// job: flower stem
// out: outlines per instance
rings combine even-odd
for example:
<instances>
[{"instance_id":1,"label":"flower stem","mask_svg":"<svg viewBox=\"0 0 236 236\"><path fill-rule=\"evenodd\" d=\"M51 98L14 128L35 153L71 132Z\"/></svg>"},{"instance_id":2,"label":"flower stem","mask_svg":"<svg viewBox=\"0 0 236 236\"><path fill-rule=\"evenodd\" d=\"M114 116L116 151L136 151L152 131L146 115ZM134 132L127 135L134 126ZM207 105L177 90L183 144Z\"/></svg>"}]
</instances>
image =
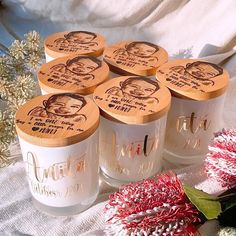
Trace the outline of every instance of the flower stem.
<instances>
[{"instance_id":1,"label":"flower stem","mask_svg":"<svg viewBox=\"0 0 236 236\"><path fill-rule=\"evenodd\" d=\"M1 51L6 54L9 55L10 55L9 52L8 48L4 45L1 43L0 44L0 51Z\"/></svg>"}]
</instances>

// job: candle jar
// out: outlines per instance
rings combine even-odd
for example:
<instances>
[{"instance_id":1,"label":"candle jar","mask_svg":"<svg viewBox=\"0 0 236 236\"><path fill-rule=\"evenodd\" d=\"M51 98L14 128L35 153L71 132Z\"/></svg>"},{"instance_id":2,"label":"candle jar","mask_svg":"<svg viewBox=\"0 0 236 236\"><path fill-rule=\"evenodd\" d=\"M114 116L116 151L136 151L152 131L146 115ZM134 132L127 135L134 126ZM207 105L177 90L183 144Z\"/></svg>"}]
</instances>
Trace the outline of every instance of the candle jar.
<instances>
[{"instance_id":1,"label":"candle jar","mask_svg":"<svg viewBox=\"0 0 236 236\"><path fill-rule=\"evenodd\" d=\"M94 57L86 56L71 56L59 58L45 64L44 63L38 73L38 79L42 94L55 93L66 93L64 92L78 93L83 95L87 95L92 94L97 85L102 83L109 78L109 68L107 64Z\"/></svg>"},{"instance_id":2,"label":"candle jar","mask_svg":"<svg viewBox=\"0 0 236 236\"><path fill-rule=\"evenodd\" d=\"M207 152L210 139L213 137L213 133L219 129L221 125L222 111L223 109L225 93L228 83L229 76L227 72L218 66L208 62L190 59L182 59L171 61L160 67L157 72L157 80L163 83L171 90L172 98L171 108L168 115L165 145L166 152L164 158L171 163L188 165L189 164L194 164L202 161L202 159Z\"/></svg>"},{"instance_id":3,"label":"candle jar","mask_svg":"<svg viewBox=\"0 0 236 236\"><path fill-rule=\"evenodd\" d=\"M46 62L48 62L59 57L62 57L72 55L85 55L98 57L102 55L105 45L105 38L101 35L92 32L84 31L73 31L69 32L58 32L48 36L45 40L44 43L45 54L46 58Z\"/></svg>"},{"instance_id":4,"label":"candle jar","mask_svg":"<svg viewBox=\"0 0 236 236\"><path fill-rule=\"evenodd\" d=\"M157 68L163 64L168 61L168 55L166 51L161 47L152 43L143 41L124 41L117 43L105 48L103 55L103 59L109 66L111 71L116 74L121 75L133 75L150 76L155 75Z\"/></svg>"},{"instance_id":5,"label":"candle jar","mask_svg":"<svg viewBox=\"0 0 236 236\"><path fill-rule=\"evenodd\" d=\"M34 205L40 210L53 215L72 215L87 209L96 199L99 189L98 160L98 140L99 110L93 101L78 94L64 93L59 94L52 94L36 97L20 107L16 114L15 122L21 148L22 154L26 167L27 178L32 196Z\"/></svg>"},{"instance_id":6,"label":"candle jar","mask_svg":"<svg viewBox=\"0 0 236 236\"><path fill-rule=\"evenodd\" d=\"M99 142L100 152L100 167L102 175L109 184L115 186L132 181L137 181L152 176L161 169L162 152L163 148L166 122L166 115L170 105L171 96L169 90L164 86L147 77L133 76L121 76L108 81L96 88L94 94L94 101L100 107L101 121Z\"/></svg>"}]
</instances>

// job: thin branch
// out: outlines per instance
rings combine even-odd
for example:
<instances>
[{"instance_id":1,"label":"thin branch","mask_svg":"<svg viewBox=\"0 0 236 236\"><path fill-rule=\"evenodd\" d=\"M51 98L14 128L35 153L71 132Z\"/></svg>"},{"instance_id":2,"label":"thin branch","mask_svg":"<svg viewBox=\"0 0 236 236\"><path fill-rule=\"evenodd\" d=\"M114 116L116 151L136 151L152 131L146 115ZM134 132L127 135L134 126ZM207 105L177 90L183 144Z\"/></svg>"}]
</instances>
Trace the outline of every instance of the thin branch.
<instances>
[{"instance_id":1,"label":"thin branch","mask_svg":"<svg viewBox=\"0 0 236 236\"><path fill-rule=\"evenodd\" d=\"M9 53L9 49L4 45L1 43L0 44L0 51L1 51L6 54L9 55L11 55Z\"/></svg>"}]
</instances>

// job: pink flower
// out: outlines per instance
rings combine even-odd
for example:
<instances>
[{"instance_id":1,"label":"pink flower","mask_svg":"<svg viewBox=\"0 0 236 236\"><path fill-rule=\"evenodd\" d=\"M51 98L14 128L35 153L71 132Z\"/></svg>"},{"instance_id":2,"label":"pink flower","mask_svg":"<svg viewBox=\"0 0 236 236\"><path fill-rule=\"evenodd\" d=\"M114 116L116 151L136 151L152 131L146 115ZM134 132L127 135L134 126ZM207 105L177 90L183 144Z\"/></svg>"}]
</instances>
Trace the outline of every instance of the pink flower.
<instances>
[{"instance_id":1,"label":"pink flower","mask_svg":"<svg viewBox=\"0 0 236 236\"><path fill-rule=\"evenodd\" d=\"M109 235L133 235L179 236L190 236L195 235L195 228L193 227L193 223L201 221L198 216L199 212L195 207L188 199L184 192L181 184L175 173L171 172L167 174L158 175L153 179L147 179L136 183L132 183L122 187L118 192L110 195L108 203L105 208L105 215L107 224L106 233Z\"/></svg>"},{"instance_id":2,"label":"pink flower","mask_svg":"<svg viewBox=\"0 0 236 236\"><path fill-rule=\"evenodd\" d=\"M211 142L209 146L209 152L205 160L205 170L208 176L215 179L221 183L223 187L231 188L236 186L236 130L229 129L229 130L224 129L220 132L216 133L214 138Z\"/></svg>"}]
</instances>

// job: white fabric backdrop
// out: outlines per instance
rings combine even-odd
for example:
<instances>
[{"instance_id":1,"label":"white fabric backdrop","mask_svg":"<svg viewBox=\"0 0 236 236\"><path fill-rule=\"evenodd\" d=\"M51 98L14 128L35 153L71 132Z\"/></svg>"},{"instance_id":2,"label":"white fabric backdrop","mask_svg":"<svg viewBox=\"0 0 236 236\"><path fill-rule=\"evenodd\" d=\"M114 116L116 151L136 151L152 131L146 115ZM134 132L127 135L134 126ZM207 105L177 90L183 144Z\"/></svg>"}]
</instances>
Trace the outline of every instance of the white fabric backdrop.
<instances>
[{"instance_id":1,"label":"white fabric backdrop","mask_svg":"<svg viewBox=\"0 0 236 236\"><path fill-rule=\"evenodd\" d=\"M190 1L184 0L148 0L144 1L132 0L89 0L85 1L79 0L58 1L54 0L1 0L7 8L0 10L0 20L2 24L0 28L1 37L0 42L9 45L12 39L9 29L21 36L26 32L33 29L37 30L44 36L53 32L66 29L70 30L75 29L92 31L104 34L109 43L124 39L137 39L151 41L164 47L169 53L171 57L192 57L196 58L203 57L208 60L220 64L230 71L231 79L227 95L223 115L225 127L236 127L236 57L235 53L236 33L236 0L194 0ZM25 175L23 163L17 163L16 165L0 170L0 235L103 235L104 221L102 210L110 192L115 190L102 183L99 196L93 207L78 215L71 217L51 217L39 212L33 208ZM208 192L216 194L222 190L218 184L207 179L200 165L184 169L180 169L178 173L182 180ZM213 236L216 222L212 222L213 226L207 227L211 233L204 227L202 235Z\"/></svg>"}]
</instances>

